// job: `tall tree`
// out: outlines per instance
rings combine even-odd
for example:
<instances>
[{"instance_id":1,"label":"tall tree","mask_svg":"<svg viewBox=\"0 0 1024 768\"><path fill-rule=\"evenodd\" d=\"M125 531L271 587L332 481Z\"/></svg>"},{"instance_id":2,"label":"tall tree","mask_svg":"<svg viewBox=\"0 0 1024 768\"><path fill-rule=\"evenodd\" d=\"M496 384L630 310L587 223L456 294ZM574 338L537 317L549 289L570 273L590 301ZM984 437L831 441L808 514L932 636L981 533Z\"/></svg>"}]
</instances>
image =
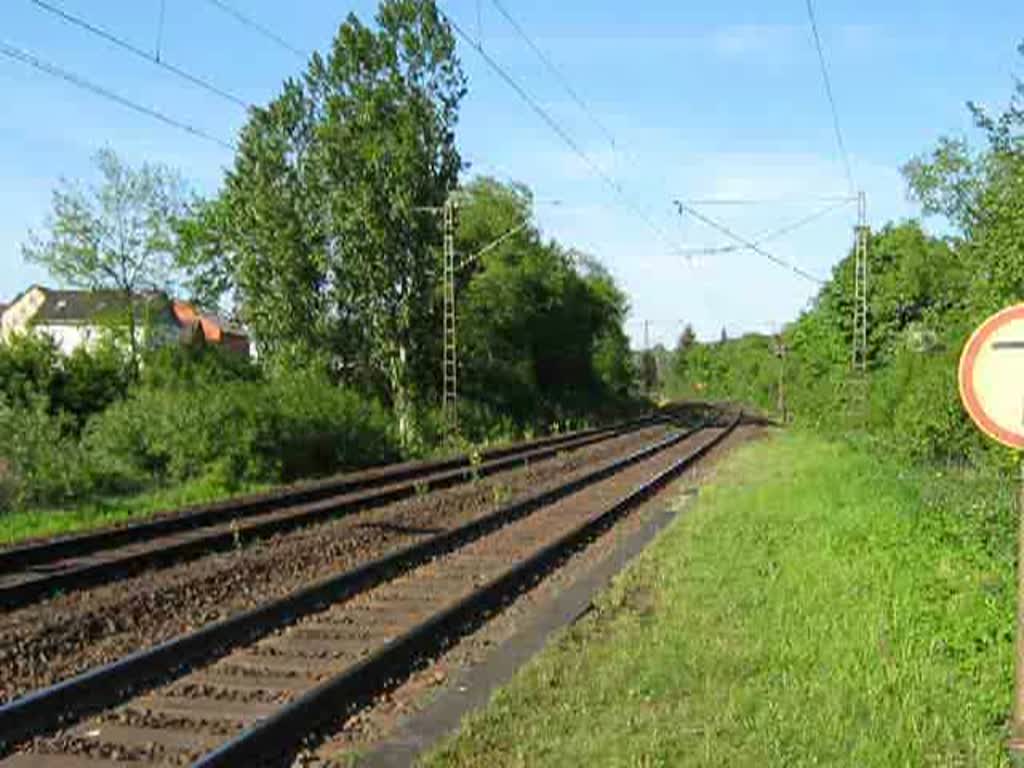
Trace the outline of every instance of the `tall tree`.
<instances>
[{"instance_id":1,"label":"tall tree","mask_svg":"<svg viewBox=\"0 0 1024 768\"><path fill-rule=\"evenodd\" d=\"M163 165L144 164L136 168L129 166L111 149L103 149L94 157L102 179L97 186L85 190L78 184L63 180L53 194L53 209L43 234L31 233L22 251L27 260L45 267L55 279L70 286L89 289L113 289L125 295L125 320L133 367L138 363L137 303L140 291L166 288L172 279L174 256L177 251L175 221L184 209L184 184L180 176Z\"/></svg>"},{"instance_id":2,"label":"tall tree","mask_svg":"<svg viewBox=\"0 0 1024 768\"><path fill-rule=\"evenodd\" d=\"M344 377L381 388L405 424L422 377L432 373L427 334L433 331L434 297L439 274L439 217L437 213L455 186L461 162L453 142L458 106L465 92L465 79L456 56L454 36L432 0L383 0L372 29L351 14L341 25L328 54L313 56L301 80L287 82L282 93L267 108L255 109L242 134L238 154L219 201L202 212L213 227L211 238L191 238L186 258L194 269L223 277L226 273L263 356L274 363L321 356Z\"/></svg>"},{"instance_id":3,"label":"tall tree","mask_svg":"<svg viewBox=\"0 0 1024 768\"><path fill-rule=\"evenodd\" d=\"M687 323L684 327L677 344L676 352L683 354L697 342L697 337L692 324Z\"/></svg>"},{"instance_id":4,"label":"tall tree","mask_svg":"<svg viewBox=\"0 0 1024 768\"><path fill-rule=\"evenodd\" d=\"M639 369L641 384L644 394L648 396L653 394L658 385L658 369L656 356L653 351L649 349L645 349L640 354L640 362Z\"/></svg>"},{"instance_id":5,"label":"tall tree","mask_svg":"<svg viewBox=\"0 0 1024 768\"><path fill-rule=\"evenodd\" d=\"M457 250L463 258L457 305L463 393L470 399L489 406L491 410L521 422L573 414L599 403L609 393L627 395L632 379L632 360L621 322L628 309L626 299L607 270L594 258L543 240L532 222L531 195L525 187L482 177L466 185L460 209Z\"/></svg>"},{"instance_id":6,"label":"tall tree","mask_svg":"<svg viewBox=\"0 0 1024 768\"><path fill-rule=\"evenodd\" d=\"M925 214L941 214L960 231L961 237L954 242L960 259L965 262L973 278L969 292L969 305L977 316L1024 296L1024 140L1024 82L1017 80L1008 108L995 115L972 103L969 108L987 143L980 151L972 149L964 139L943 138L929 154L914 158L903 167L912 197L921 203ZM1017 49L1024 55L1024 43Z\"/></svg>"}]
</instances>

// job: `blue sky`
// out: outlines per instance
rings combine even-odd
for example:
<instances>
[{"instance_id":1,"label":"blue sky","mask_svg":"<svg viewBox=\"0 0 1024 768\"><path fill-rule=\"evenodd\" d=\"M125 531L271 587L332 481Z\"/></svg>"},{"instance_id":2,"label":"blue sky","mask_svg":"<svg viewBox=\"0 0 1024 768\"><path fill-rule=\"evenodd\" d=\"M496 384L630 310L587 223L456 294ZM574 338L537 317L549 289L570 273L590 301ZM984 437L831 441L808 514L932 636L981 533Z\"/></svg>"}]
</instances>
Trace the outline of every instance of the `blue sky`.
<instances>
[{"instance_id":1,"label":"blue sky","mask_svg":"<svg viewBox=\"0 0 1024 768\"><path fill-rule=\"evenodd\" d=\"M441 0L441 5L564 126L591 159L623 186L624 196L614 193L492 72L471 47L459 48L470 86L459 127L460 150L476 171L526 182L541 202L536 217L547 235L600 257L629 293L633 309L628 331L640 343L647 320L652 341L673 344L684 322L692 322L703 338L763 329L795 317L817 288L751 252L722 253L685 260L679 248L728 245L728 241L695 220L678 217L673 198L744 197L786 201L770 205L702 209L745 236L783 226L823 207L812 200L847 192L803 0L720 0L711 4L656 0L626 4L619 0L503 1L617 140L614 147L486 0ZM960 0L816 0L815 6L855 180L866 191L871 224L914 215L897 168L944 134L971 134L967 98L999 107L1024 67L1015 47L1024 33L1024 3L1006 0L966 5ZM215 193L232 153L94 96L15 61L0 56L0 300L9 299L29 283L48 277L20 259L21 242L47 215L52 188L60 177L89 179L93 152L109 144L133 162L158 161L178 168L200 193ZM0 16L0 42L23 49L136 101L230 140L244 121L245 112L42 11L28 0L5 0ZM254 103L271 99L284 78L301 70L303 60L253 32L204 0L167 0L161 46L163 58ZM324 48L347 11L371 19L375 2L232 0L233 5L302 49ZM772 253L823 277L851 244L854 209L851 205L767 246ZM47 0L150 51L156 44L161 0Z\"/></svg>"}]
</instances>

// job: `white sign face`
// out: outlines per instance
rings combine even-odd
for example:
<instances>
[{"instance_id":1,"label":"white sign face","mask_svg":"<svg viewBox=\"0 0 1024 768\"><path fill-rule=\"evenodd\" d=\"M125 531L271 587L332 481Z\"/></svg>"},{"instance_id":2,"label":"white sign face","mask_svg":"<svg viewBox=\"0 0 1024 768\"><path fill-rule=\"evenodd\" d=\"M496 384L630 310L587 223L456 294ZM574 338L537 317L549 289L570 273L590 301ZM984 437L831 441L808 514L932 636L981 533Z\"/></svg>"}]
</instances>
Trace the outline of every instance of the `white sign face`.
<instances>
[{"instance_id":1,"label":"white sign face","mask_svg":"<svg viewBox=\"0 0 1024 768\"><path fill-rule=\"evenodd\" d=\"M977 329L968 342L961 357L959 375L960 393L965 407L973 420L989 436L1010 447L1024 450L1024 303L1006 309L989 318Z\"/></svg>"}]
</instances>

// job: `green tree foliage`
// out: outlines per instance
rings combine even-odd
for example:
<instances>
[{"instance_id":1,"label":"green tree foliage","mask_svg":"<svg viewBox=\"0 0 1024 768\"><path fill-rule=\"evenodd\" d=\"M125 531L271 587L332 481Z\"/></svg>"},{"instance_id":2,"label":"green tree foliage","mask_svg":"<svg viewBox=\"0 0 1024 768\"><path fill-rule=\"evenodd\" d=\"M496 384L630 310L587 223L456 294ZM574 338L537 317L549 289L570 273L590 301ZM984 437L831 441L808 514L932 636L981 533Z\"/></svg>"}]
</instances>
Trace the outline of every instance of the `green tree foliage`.
<instances>
[{"instance_id":1,"label":"green tree foliage","mask_svg":"<svg viewBox=\"0 0 1024 768\"><path fill-rule=\"evenodd\" d=\"M23 248L25 259L44 267L60 282L80 288L119 290L126 296L125 317L116 319L125 325L133 365L138 359L137 317L134 302L139 291L165 288L172 279L174 255L177 251L175 222L184 211L184 186L179 176L164 166L144 164L137 168L129 167L113 150L103 149L94 158L101 175L100 185L87 189L64 180L53 194L53 209L44 235L32 234Z\"/></svg>"},{"instance_id":2,"label":"green tree foliage","mask_svg":"<svg viewBox=\"0 0 1024 768\"><path fill-rule=\"evenodd\" d=\"M221 347L200 343L189 345L167 345L151 351L146 356L140 379L141 385L151 389L188 389L198 386L224 384L239 381L255 382L263 380L262 372L256 364L249 358Z\"/></svg>"},{"instance_id":3,"label":"green tree foliage","mask_svg":"<svg viewBox=\"0 0 1024 768\"><path fill-rule=\"evenodd\" d=\"M659 384L657 358L652 350L647 349L640 352L638 371L640 386L645 395L649 395L653 393Z\"/></svg>"},{"instance_id":4,"label":"green tree foliage","mask_svg":"<svg viewBox=\"0 0 1024 768\"><path fill-rule=\"evenodd\" d=\"M93 475L79 442L72 436L73 426L65 413L52 414L41 397L26 406L12 407L0 398L0 434L5 435L0 447L0 511L23 505L60 503L89 494L94 488Z\"/></svg>"},{"instance_id":5,"label":"green tree foliage","mask_svg":"<svg viewBox=\"0 0 1024 768\"><path fill-rule=\"evenodd\" d=\"M36 398L43 398L47 407L59 386L61 356L57 345L48 335L15 335L6 343L0 344L0 394L8 406L28 407Z\"/></svg>"},{"instance_id":6,"label":"green tree foliage","mask_svg":"<svg viewBox=\"0 0 1024 768\"><path fill-rule=\"evenodd\" d=\"M434 295L438 272L438 216L422 208L442 206L456 182L460 161L453 141L458 108L466 87L451 31L431 1L383 0L373 30L351 14L340 27L328 55L314 54L302 79L287 81L281 94L266 107L256 109L242 132L239 150L220 199L198 207L196 224L185 228L183 261L199 276L218 287L235 289L245 321L252 328L261 358L286 368L297 360L321 359L349 382L378 388L402 417L408 412L423 377L434 373L425 336L433 327Z\"/></svg>"},{"instance_id":7,"label":"green tree foliage","mask_svg":"<svg viewBox=\"0 0 1024 768\"><path fill-rule=\"evenodd\" d=\"M566 250L553 242L545 243L530 222L532 200L526 187L505 184L483 177L467 186L460 212L457 249L464 257L458 285L459 338L462 364L462 390L466 397L523 425L534 418L557 419L599 407L603 399L628 396L632 375L629 345L621 326L629 305L608 271L592 257ZM498 241L478 258L474 256Z\"/></svg>"},{"instance_id":8,"label":"green tree foliage","mask_svg":"<svg viewBox=\"0 0 1024 768\"><path fill-rule=\"evenodd\" d=\"M30 409L38 407L55 416L61 414L67 417L65 424L79 431L90 416L100 412L125 394L129 384L128 361L114 343L107 338L93 348L80 347L67 357L61 354L55 342L48 335L15 335L6 343L0 344L0 398L7 406L18 409Z\"/></svg>"},{"instance_id":9,"label":"green tree foliage","mask_svg":"<svg viewBox=\"0 0 1024 768\"><path fill-rule=\"evenodd\" d=\"M912 159L903 169L913 197L921 202L926 213L942 215L960 231L956 252L968 275L966 305L972 319L982 319L976 315L992 311L1024 297L1024 142L1024 84L1018 80L1009 107L996 117L972 103L969 107L987 143L982 150L972 149L964 139L943 138L931 153Z\"/></svg>"},{"instance_id":10,"label":"green tree foliage","mask_svg":"<svg viewBox=\"0 0 1024 768\"><path fill-rule=\"evenodd\" d=\"M588 299L596 304L598 309L595 315L598 321L592 357L595 373L603 390L620 399L630 396L635 375L633 359L629 339L624 329L624 324L629 311L629 304L625 293L619 288L610 272L594 258L577 254L577 262L589 290Z\"/></svg>"},{"instance_id":11,"label":"green tree foliage","mask_svg":"<svg viewBox=\"0 0 1024 768\"><path fill-rule=\"evenodd\" d=\"M198 478L212 478L229 490L244 481L278 482L394 459L397 455L392 436L390 419L380 406L352 392L341 389L322 376L307 371L277 377L271 382L243 381L197 383L188 388L142 387L91 422L84 441L98 483L111 490L136 490L157 483L180 482Z\"/></svg>"},{"instance_id":12,"label":"green tree foliage","mask_svg":"<svg viewBox=\"0 0 1024 768\"><path fill-rule=\"evenodd\" d=\"M869 353L870 430L893 438L893 443L919 458L956 462L985 452L958 403L955 363L974 317L966 305L970 274L955 243L928 235L916 221L887 225L870 239L871 275ZM774 412L779 402L779 388L784 386L787 409L798 424L837 431L861 426L851 375L851 348L853 297L853 253L836 265L831 280L823 287L810 308L784 330L783 342L787 350L784 378L775 338L753 334L713 344L680 345L676 357L676 380L684 382L681 393L744 401Z\"/></svg>"},{"instance_id":13,"label":"green tree foliage","mask_svg":"<svg viewBox=\"0 0 1024 768\"><path fill-rule=\"evenodd\" d=\"M674 380L687 382L686 395L730 399L756 404L766 408L773 407L777 396L778 364L774 352L774 341L769 337L758 334L749 334L732 340L705 345L695 341L676 347Z\"/></svg>"}]
</instances>

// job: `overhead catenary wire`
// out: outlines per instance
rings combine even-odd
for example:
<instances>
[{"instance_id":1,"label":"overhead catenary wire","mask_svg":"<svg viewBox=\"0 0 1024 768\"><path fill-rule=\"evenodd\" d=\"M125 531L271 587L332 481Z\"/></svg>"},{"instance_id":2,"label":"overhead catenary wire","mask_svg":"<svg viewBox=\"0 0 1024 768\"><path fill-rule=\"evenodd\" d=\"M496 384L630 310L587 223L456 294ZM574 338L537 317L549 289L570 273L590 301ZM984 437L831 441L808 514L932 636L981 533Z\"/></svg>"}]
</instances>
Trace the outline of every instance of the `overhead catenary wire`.
<instances>
[{"instance_id":1,"label":"overhead catenary wire","mask_svg":"<svg viewBox=\"0 0 1024 768\"><path fill-rule=\"evenodd\" d=\"M158 39L156 56L107 31L44 0L30 0L35 6L99 37L147 61L204 90L245 109L251 106L248 102L209 82L161 59L159 54L160 44Z\"/></svg>"},{"instance_id":2,"label":"overhead catenary wire","mask_svg":"<svg viewBox=\"0 0 1024 768\"><path fill-rule=\"evenodd\" d=\"M554 117L529 94L510 73L489 54L478 41L473 39L450 15L438 7L438 12L452 27L463 41L477 52L485 62L531 109L596 175L620 197L624 205L636 215L675 252L679 253L680 249L657 223L645 212L629 200L621 184L587 154L578 143Z\"/></svg>"},{"instance_id":3,"label":"overhead catenary wire","mask_svg":"<svg viewBox=\"0 0 1024 768\"><path fill-rule=\"evenodd\" d=\"M209 4L214 6L240 23L248 27L267 39L298 57L303 59L307 59L310 53L292 44L273 31L238 10L224 0L205 0Z\"/></svg>"},{"instance_id":4,"label":"overhead catenary wire","mask_svg":"<svg viewBox=\"0 0 1024 768\"><path fill-rule=\"evenodd\" d=\"M724 225L711 218L706 216L693 207L678 199L676 204L680 211L685 212L714 229L774 263L805 279L820 285L824 285L825 281L793 264L769 252L756 243L736 233Z\"/></svg>"},{"instance_id":5,"label":"overhead catenary wire","mask_svg":"<svg viewBox=\"0 0 1024 768\"><path fill-rule=\"evenodd\" d=\"M856 201L856 198L850 199L843 198L836 202L812 213L796 221L779 228L766 230L751 237L751 241L758 245L762 245L789 234L824 217L829 214L844 207L849 204ZM715 248L700 248L690 249L692 253L706 254L727 253L749 249L743 245L734 245Z\"/></svg>"},{"instance_id":6,"label":"overhead catenary wire","mask_svg":"<svg viewBox=\"0 0 1024 768\"><path fill-rule=\"evenodd\" d=\"M516 33L528 46L571 99L607 140L615 156L625 156L625 160L634 164L639 164L639 160L635 154L627 149L580 95L569 80L546 52L535 41L499 0L489 0ZM666 241L671 238L663 231L659 231L659 237ZM681 248L670 243L672 249L685 256ZM661 183L667 190L669 186L662 176ZM642 211L641 215L649 219L650 215L648 211Z\"/></svg>"},{"instance_id":7,"label":"overhead catenary wire","mask_svg":"<svg viewBox=\"0 0 1024 768\"><path fill-rule=\"evenodd\" d=\"M527 220L512 228L476 252L459 263L458 269L461 269L474 263L487 253L495 249L514 236L528 227L531 222Z\"/></svg>"},{"instance_id":8,"label":"overhead catenary wire","mask_svg":"<svg viewBox=\"0 0 1024 768\"><path fill-rule=\"evenodd\" d=\"M802 205L810 203L849 203L856 202L857 197L853 195L826 196L802 198L706 198L684 199L683 202L689 205L710 206L743 206L766 205Z\"/></svg>"},{"instance_id":9,"label":"overhead catenary wire","mask_svg":"<svg viewBox=\"0 0 1024 768\"><path fill-rule=\"evenodd\" d=\"M137 103L83 77L42 59L35 55L0 41L0 54L21 62L50 75L139 113L147 116L197 137L233 151L235 147L233 143L213 135L188 123L154 109Z\"/></svg>"},{"instance_id":10,"label":"overhead catenary wire","mask_svg":"<svg viewBox=\"0 0 1024 768\"><path fill-rule=\"evenodd\" d=\"M830 108L837 145L851 195L854 193L856 186L854 182L851 163L846 149L828 69L813 7L813 0L806 0L806 7L815 45L827 99Z\"/></svg>"},{"instance_id":11,"label":"overhead catenary wire","mask_svg":"<svg viewBox=\"0 0 1024 768\"><path fill-rule=\"evenodd\" d=\"M451 17L442 13L459 35L469 44L476 49L489 65L537 112L560 136L579 155L621 196L625 194L621 184L614 180L586 155L570 137L542 110L484 50L480 42L472 40ZM533 51L576 104L606 136L614 149L619 149L614 135L597 117L550 58L533 40L499 0L489 0L492 4ZM752 243L755 251L792 270L802 277L821 283L819 279L760 249L758 243ZM840 197L820 198L822 202L848 203L855 199L852 195L852 175L847 174L851 184L851 197ZM668 239L645 213L631 205L631 209L642 216L663 239ZM704 222L722 231L729 231L724 226L710 218L699 215ZM673 246L673 250L689 259L692 251ZM749 241L743 240L745 248L750 249ZM784 228L779 237L790 229ZM823 215L833 209L829 209L818 215ZM793 228L807 222L798 222Z\"/></svg>"},{"instance_id":12,"label":"overhead catenary wire","mask_svg":"<svg viewBox=\"0 0 1024 768\"><path fill-rule=\"evenodd\" d=\"M531 49L578 107L586 114L591 121L608 140L613 149L617 149L617 141L614 135L596 115L578 93L566 77L551 59L529 35L499 0L489 0L511 26L516 33Z\"/></svg>"}]
</instances>

